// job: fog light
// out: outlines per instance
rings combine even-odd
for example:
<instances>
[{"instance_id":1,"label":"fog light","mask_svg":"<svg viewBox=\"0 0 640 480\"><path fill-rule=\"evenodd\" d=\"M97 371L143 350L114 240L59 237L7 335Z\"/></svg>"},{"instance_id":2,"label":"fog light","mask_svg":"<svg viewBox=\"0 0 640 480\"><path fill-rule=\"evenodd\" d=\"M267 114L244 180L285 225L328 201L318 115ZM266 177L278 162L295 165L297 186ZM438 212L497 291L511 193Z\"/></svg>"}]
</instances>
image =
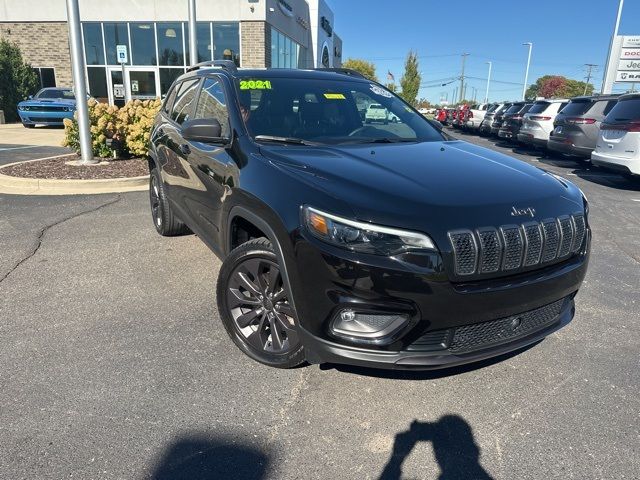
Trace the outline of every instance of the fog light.
<instances>
[{"instance_id":1,"label":"fog light","mask_svg":"<svg viewBox=\"0 0 640 480\"><path fill-rule=\"evenodd\" d=\"M409 321L408 315L402 314L385 314L357 312L351 309L344 309L339 312L334 319L331 326L331 330L334 335L366 343L384 343L392 340L393 335Z\"/></svg>"}]
</instances>

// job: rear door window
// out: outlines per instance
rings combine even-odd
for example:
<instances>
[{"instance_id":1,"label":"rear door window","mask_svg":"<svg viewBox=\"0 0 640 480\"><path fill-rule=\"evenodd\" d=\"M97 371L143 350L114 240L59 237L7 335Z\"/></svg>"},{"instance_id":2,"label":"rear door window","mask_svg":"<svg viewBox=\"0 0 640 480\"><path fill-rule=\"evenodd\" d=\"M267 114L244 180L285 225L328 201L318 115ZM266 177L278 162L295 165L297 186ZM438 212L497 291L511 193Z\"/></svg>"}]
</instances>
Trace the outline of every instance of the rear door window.
<instances>
[{"instance_id":1,"label":"rear door window","mask_svg":"<svg viewBox=\"0 0 640 480\"><path fill-rule=\"evenodd\" d=\"M563 115L568 115L575 116L582 115L588 111L590 107L595 104L590 100L577 100L575 101L570 101L569 103L562 111Z\"/></svg>"},{"instance_id":2,"label":"rear door window","mask_svg":"<svg viewBox=\"0 0 640 480\"><path fill-rule=\"evenodd\" d=\"M631 99L618 101L606 117L605 121L609 123L616 123L632 121L640 121L640 98L633 98Z\"/></svg>"},{"instance_id":3,"label":"rear door window","mask_svg":"<svg viewBox=\"0 0 640 480\"><path fill-rule=\"evenodd\" d=\"M171 119L181 125L186 121L191 119L193 114L193 104L195 100L198 89L199 79L192 80L184 81L177 90L175 101L171 113Z\"/></svg>"}]
</instances>

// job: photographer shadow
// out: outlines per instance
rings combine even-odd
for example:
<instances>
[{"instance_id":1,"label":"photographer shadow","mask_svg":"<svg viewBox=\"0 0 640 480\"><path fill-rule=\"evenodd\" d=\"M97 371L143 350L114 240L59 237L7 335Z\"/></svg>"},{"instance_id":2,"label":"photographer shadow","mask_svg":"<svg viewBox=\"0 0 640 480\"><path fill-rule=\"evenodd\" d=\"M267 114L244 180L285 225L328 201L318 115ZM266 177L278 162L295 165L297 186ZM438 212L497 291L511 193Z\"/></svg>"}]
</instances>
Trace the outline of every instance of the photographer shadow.
<instances>
[{"instance_id":1,"label":"photographer shadow","mask_svg":"<svg viewBox=\"0 0 640 480\"><path fill-rule=\"evenodd\" d=\"M441 471L438 480L489 480L493 479L479 463L480 449L475 443L471 426L461 417L456 415L446 415L436 422L425 422L413 421L408 431L397 433L394 443L392 454L381 475L379 480L394 480L402 478L402 465L413 449L420 442L432 442L434 454Z\"/></svg>"}]
</instances>

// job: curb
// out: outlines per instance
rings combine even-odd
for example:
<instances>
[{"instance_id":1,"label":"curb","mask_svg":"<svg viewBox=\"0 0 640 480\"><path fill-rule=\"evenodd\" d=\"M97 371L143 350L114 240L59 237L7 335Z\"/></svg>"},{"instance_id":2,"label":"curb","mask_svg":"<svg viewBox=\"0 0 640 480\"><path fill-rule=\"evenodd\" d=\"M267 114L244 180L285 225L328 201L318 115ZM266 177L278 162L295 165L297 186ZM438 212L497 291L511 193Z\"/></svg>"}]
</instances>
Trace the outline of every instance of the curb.
<instances>
[{"instance_id":1,"label":"curb","mask_svg":"<svg viewBox=\"0 0 640 480\"><path fill-rule=\"evenodd\" d=\"M71 179L42 179L8 176L1 173L1 169L14 165L29 162L39 161L62 157L67 155L60 155L52 157L11 163L0 167L0 193L4 194L25 195L73 195L94 194L121 193L148 190L149 176L145 176L110 179L75 180Z\"/></svg>"}]
</instances>

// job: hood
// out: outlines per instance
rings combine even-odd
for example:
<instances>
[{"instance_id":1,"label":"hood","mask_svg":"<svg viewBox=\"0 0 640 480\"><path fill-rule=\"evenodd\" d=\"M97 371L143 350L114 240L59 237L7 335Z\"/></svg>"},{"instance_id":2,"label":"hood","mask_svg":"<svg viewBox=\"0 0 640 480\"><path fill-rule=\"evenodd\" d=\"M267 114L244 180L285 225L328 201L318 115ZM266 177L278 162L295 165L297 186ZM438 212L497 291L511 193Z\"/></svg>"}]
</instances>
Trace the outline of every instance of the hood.
<instances>
[{"instance_id":1,"label":"hood","mask_svg":"<svg viewBox=\"0 0 640 480\"><path fill-rule=\"evenodd\" d=\"M18 106L75 106L77 100L73 99L31 99L29 100L25 100L19 103Z\"/></svg>"},{"instance_id":2,"label":"hood","mask_svg":"<svg viewBox=\"0 0 640 480\"><path fill-rule=\"evenodd\" d=\"M261 150L273 163L301 177L304 181L334 198L338 198L351 206L359 220L427 232L487 226L496 226L542 219L582 211L583 205L580 191L569 182L562 181L540 169L505 155L461 141L433 142L329 147L262 146ZM518 210L535 209L534 216L512 216L514 206Z\"/></svg>"}]
</instances>

